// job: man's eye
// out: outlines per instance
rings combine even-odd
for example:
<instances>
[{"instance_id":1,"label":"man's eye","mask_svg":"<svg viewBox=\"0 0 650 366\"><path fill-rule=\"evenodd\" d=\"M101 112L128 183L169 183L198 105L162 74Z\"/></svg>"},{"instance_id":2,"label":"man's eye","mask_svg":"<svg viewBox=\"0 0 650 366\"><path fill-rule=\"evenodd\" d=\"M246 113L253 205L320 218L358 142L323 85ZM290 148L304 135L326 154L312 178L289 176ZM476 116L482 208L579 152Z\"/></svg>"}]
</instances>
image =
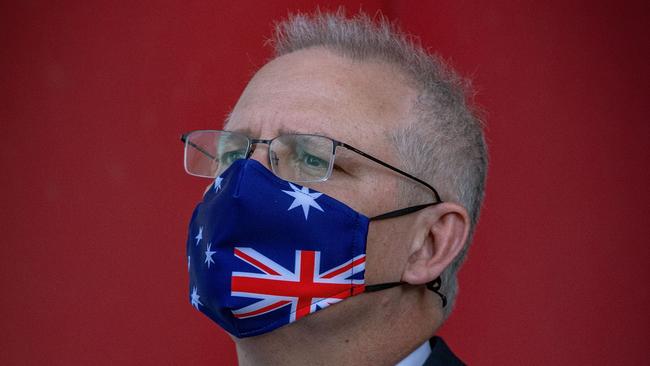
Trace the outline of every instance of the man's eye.
<instances>
[{"instance_id":1,"label":"man's eye","mask_svg":"<svg viewBox=\"0 0 650 366\"><path fill-rule=\"evenodd\" d=\"M245 158L245 155L243 150L236 150L227 152L221 154L220 161L221 164L228 165L232 164L234 161Z\"/></svg>"},{"instance_id":2,"label":"man's eye","mask_svg":"<svg viewBox=\"0 0 650 366\"><path fill-rule=\"evenodd\" d=\"M327 169L328 165L328 162L313 155L307 153L303 153L301 157L301 163L308 167L312 169Z\"/></svg>"}]
</instances>

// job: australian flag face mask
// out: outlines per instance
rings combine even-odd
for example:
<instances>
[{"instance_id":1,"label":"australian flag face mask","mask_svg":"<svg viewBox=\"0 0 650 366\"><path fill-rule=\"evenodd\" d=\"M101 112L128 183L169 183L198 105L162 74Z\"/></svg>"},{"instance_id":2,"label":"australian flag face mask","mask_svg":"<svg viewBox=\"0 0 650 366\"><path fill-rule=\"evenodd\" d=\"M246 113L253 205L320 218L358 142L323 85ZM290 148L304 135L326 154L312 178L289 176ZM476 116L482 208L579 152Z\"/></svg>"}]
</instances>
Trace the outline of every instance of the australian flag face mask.
<instances>
[{"instance_id":1,"label":"australian flag face mask","mask_svg":"<svg viewBox=\"0 0 650 366\"><path fill-rule=\"evenodd\" d=\"M242 338L267 333L356 294L397 286L400 282L370 286L365 286L364 277L367 233L370 219L329 196L281 179L254 159L240 159L219 176L195 209L190 223L187 244L188 268L190 275L190 300L192 305L234 336ZM380 219L402 215L413 211L407 209L374 218ZM440 284L438 279L427 286L436 292Z\"/></svg>"}]
</instances>

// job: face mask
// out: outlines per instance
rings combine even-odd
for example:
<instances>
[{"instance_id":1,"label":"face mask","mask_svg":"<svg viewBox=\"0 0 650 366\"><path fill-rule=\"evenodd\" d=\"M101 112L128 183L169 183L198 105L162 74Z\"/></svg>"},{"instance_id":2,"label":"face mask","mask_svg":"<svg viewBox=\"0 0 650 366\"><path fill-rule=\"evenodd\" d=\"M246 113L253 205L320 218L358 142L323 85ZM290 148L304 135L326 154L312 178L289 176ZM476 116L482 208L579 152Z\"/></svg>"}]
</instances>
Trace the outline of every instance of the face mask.
<instances>
[{"instance_id":1,"label":"face mask","mask_svg":"<svg viewBox=\"0 0 650 366\"><path fill-rule=\"evenodd\" d=\"M329 196L281 179L254 159L240 159L217 178L194 211L189 227L187 249L191 304L231 334L240 338L264 334L352 296L365 292L381 290L403 284L398 282L367 286L364 281L366 243L369 221L400 216L430 206L423 205L395 211L369 219L341 202ZM444 295L438 293L440 278L426 286L440 295L445 304Z\"/></svg>"}]
</instances>

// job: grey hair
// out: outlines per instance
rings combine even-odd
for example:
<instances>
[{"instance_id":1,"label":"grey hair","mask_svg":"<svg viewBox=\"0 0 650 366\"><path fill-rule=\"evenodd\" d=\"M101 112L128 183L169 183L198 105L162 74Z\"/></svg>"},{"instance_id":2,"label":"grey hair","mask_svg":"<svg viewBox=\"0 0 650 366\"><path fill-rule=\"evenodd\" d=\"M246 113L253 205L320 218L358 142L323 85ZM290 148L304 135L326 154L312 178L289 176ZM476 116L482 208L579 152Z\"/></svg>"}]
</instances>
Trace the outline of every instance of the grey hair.
<instances>
[{"instance_id":1,"label":"grey hair","mask_svg":"<svg viewBox=\"0 0 650 366\"><path fill-rule=\"evenodd\" d=\"M443 200L457 202L467 209L471 219L470 234L460 253L441 275L442 283L441 292L447 295L448 305L443 309L444 319L448 317L453 307L458 292L457 273L465 258L478 220L481 203L483 199L488 157L479 114L471 105L471 87L469 81L460 77L436 55L428 52L417 41L401 32L398 27L381 16L374 20L362 12L349 19L341 9L334 13L295 14L276 24L274 38L270 40L275 49L276 57L299 50L314 47L323 47L355 60L379 60L395 66L407 76L418 94L413 107L414 117L406 127L397 127L391 136L399 157L406 163L404 169L435 186ZM400 199L409 203L422 203L422 192L405 186L400 191Z\"/></svg>"}]
</instances>

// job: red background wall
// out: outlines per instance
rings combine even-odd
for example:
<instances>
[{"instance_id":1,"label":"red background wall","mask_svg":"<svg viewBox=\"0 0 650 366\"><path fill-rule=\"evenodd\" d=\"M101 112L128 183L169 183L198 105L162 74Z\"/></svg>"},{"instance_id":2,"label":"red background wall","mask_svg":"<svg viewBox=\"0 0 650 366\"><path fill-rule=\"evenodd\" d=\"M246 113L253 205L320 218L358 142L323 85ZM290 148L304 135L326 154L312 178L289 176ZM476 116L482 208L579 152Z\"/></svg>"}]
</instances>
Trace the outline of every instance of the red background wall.
<instances>
[{"instance_id":1,"label":"red background wall","mask_svg":"<svg viewBox=\"0 0 650 366\"><path fill-rule=\"evenodd\" d=\"M261 46L273 22L291 10L313 10L315 1L276 1L271 5L248 1L220 5L211 1L143 2L66 2L6 2L0 5L0 131L2 252L0 259L0 364L236 364L233 344L223 332L190 308L188 301L184 243L188 219L205 182L183 174L179 132L218 127L251 75L271 53ZM362 7L372 13L379 9L447 58L464 74L473 76L479 92L476 100L487 112L491 162L486 203L473 250L461 276L462 290L456 311L441 332L463 360L475 365L550 364L649 364L649 192L648 57L648 6L623 2L601 3L574 1L409 2L368 0ZM340 2L355 11L359 2Z\"/></svg>"}]
</instances>

